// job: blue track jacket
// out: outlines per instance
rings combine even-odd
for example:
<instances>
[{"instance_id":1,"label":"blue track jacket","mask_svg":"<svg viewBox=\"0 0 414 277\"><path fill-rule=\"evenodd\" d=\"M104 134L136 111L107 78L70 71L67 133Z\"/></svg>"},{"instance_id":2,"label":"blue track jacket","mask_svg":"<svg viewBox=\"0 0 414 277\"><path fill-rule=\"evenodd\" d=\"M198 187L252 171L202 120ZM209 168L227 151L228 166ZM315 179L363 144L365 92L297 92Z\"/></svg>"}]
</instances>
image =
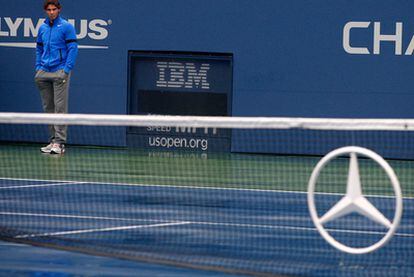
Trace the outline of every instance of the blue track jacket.
<instances>
[{"instance_id":1,"label":"blue track jacket","mask_svg":"<svg viewBox=\"0 0 414 277\"><path fill-rule=\"evenodd\" d=\"M47 72L54 72L63 69L68 75L74 66L78 51L75 28L67 21L58 16L52 24L48 18L45 21L40 27L37 39L36 54L36 70L43 70Z\"/></svg>"}]
</instances>

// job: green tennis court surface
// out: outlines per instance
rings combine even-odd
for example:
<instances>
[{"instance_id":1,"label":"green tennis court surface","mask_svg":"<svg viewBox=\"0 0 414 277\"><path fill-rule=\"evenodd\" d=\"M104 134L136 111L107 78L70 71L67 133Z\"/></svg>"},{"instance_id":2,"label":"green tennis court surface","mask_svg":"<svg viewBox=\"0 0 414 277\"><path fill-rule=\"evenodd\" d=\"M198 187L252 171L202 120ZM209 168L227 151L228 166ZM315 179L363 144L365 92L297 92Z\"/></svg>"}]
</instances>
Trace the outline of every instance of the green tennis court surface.
<instances>
[{"instance_id":1,"label":"green tennis court surface","mask_svg":"<svg viewBox=\"0 0 414 277\"><path fill-rule=\"evenodd\" d=\"M65 181L120 183L143 185L160 185L231 188L306 192L309 178L316 164L321 157L307 156L267 155L254 154L177 152L130 150L123 148L89 147L68 147L68 153L62 157L39 154L40 145L20 144L2 144L0 148L0 157L2 161L7 161L7 165L0 168L1 177ZM389 181L380 174L385 174L370 161L360 161L361 171L366 170L369 174L366 180L368 184L366 194L375 194L389 192ZM414 185L412 181L412 175L414 168L414 161L402 160L390 160L389 162L398 176L405 197L414 197ZM348 170L347 160L338 162L327 170L325 180L329 180L330 173L337 179L346 177ZM331 181L328 186L324 186L324 192L343 192L345 188L341 180Z\"/></svg>"}]
</instances>

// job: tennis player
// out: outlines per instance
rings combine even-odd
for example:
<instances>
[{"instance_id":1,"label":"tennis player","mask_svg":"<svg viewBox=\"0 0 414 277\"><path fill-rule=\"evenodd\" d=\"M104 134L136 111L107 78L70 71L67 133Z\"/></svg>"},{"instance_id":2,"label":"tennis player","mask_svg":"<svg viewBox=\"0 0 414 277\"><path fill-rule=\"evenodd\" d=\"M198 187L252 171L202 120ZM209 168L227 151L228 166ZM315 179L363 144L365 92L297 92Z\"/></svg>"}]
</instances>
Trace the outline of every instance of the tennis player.
<instances>
[{"instance_id":1,"label":"tennis player","mask_svg":"<svg viewBox=\"0 0 414 277\"><path fill-rule=\"evenodd\" d=\"M71 73L77 57L78 49L75 28L60 16L61 9L61 5L58 0L45 0L43 7L47 17L44 23L40 27L37 39L35 70L36 68L35 82L40 92L44 112L49 113L67 113L68 109L68 96ZM41 148L41 152L53 154L63 154L65 151L65 145L67 137L67 126L61 125L50 125L49 130L50 136L48 145Z\"/></svg>"}]
</instances>

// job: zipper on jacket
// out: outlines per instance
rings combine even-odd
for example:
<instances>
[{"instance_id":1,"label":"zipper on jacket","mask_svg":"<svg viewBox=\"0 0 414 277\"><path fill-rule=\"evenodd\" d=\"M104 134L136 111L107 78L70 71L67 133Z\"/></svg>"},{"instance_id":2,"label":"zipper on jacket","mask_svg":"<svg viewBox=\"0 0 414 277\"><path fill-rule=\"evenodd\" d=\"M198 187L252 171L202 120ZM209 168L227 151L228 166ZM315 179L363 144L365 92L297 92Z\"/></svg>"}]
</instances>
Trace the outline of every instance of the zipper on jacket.
<instances>
[{"instance_id":1,"label":"zipper on jacket","mask_svg":"<svg viewBox=\"0 0 414 277\"><path fill-rule=\"evenodd\" d=\"M49 36L48 43L48 49L49 53L48 66L50 69L50 65L51 51L51 46L50 48L51 41L51 37L53 26L54 25L50 26Z\"/></svg>"},{"instance_id":2,"label":"zipper on jacket","mask_svg":"<svg viewBox=\"0 0 414 277\"><path fill-rule=\"evenodd\" d=\"M62 51L63 50L59 49L60 61L61 63L62 61Z\"/></svg>"}]
</instances>

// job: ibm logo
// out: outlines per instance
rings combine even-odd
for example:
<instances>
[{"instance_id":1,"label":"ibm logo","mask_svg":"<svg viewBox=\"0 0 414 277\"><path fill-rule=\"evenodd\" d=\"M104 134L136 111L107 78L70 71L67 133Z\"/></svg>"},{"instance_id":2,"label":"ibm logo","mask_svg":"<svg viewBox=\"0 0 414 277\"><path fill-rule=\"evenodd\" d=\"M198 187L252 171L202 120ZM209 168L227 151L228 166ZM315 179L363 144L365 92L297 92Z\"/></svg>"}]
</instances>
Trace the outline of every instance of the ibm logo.
<instances>
[{"instance_id":1,"label":"ibm logo","mask_svg":"<svg viewBox=\"0 0 414 277\"><path fill-rule=\"evenodd\" d=\"M201 64L200 68L197 68L194 63L165 62L157 62L158 75L158 79L155 86L162 88L175 88L198 89L203 89L210 90L210 85L207 79L208 75L207 75L210 68L210 64L205 63Z\"/></svg>"}]
</instances>

